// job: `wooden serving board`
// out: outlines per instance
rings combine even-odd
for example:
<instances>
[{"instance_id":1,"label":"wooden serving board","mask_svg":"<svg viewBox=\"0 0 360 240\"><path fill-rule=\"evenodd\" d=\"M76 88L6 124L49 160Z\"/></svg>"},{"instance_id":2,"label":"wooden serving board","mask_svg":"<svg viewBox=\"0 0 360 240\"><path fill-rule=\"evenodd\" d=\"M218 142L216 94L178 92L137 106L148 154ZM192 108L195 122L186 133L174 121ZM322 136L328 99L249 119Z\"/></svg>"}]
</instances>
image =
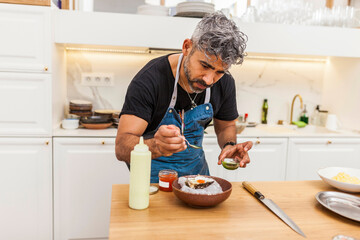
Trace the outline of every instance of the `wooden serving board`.
<instances>
[{"instance_id":1,"label":"wooden serving board","mask_svg":"<svg viewBox=\"0 0 360 240\"><path fill-rule=\"evenodd\" d=\"M109 240L126 239L209 239L250 239L254 240L273 239L304 239L285 224L243 188L240 182L233 184L232 194L226 201L215 207L204 209L198 209L187 206L175 197L173 193L161 192L150 196L150 205L148 209L142 210L133 210L128 207L128 185L113 185L109 236ZM360 237L360 223L340 216L328 210L318 203L314 195L321 191L339 191L320 181L285 181L283 182L251 182L251 184L264 194L268 198L272 199L303 231L307 235L307 239L328 240L339 234L355 237ZM360 194L351 194L359 197Z\"/></svg>"}]
</instances>

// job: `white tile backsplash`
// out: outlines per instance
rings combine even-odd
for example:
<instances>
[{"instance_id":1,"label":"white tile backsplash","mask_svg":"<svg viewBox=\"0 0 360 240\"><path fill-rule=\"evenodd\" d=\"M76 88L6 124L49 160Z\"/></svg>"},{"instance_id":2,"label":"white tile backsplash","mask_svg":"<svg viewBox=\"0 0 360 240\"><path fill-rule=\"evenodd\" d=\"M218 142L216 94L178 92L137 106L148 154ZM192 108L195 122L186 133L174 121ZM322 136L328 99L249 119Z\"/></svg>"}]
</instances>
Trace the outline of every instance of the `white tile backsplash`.
<instances>
[{"instance_id":1,"label":"white tile backsplash","mask_svg":"<svg viewBox=\"0 0 360 240\"><path fill-rule=\"evenodd\" d=\"M288 121L290 117L290 107L292 99L296 94L301 94L310 115L316 105L320 103L322 95L322 87L325 63L319 62L290 61L270 60L245 59L244 63L240 66L233 66L230 70L236 81L237 93L237 103L239 113L249 113L249 121L260 121L262 103L264 98L268 99L269 106L268 119L268 123L274 123L280 120L284 120ZM68 100L77 99L83 99L93 102L94 109L117 109L121 110L125 97L127 87L134 76L148 61L161 55L139 54L129 54L93 52L75 51L67 51L67 96ZM81 85L81 72L107 72L114 73L115 85L111 87L87 87ZM295 106L295 112L294 116L298 116L300 103L297 99Z\"/></svg>"}]
</instances>

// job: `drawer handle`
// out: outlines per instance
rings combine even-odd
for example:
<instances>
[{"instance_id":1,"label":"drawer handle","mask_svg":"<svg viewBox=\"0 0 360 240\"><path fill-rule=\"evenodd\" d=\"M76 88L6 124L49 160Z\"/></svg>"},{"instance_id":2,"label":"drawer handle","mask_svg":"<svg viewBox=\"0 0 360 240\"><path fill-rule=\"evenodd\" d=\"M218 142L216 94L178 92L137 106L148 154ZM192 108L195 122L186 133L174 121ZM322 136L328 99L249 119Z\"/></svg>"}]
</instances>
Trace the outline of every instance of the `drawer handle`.
<instances>
[{"instance_id":1,"label":"drawer handle","mask_svg":"<svg viewBox=\"0 0 360 240\"><path fill-rule=\"evenodd\" d=\"M260 140L258 140L257 139L256 144L260 144Z\"/></svg>"},{"instance_id":2,"label":"drawer handle","mask_svg":"<svg viewBox=\"0 0 360 240\"><path fill-rule=\"evenodd\" d=\"M48 67L45 66L44 69L44 71L48 71Z\"/></svg>"},{"instance_id":3,"label":"drawer handle","mask_svg":"<svg viewBox=\"0 0 360 240\"><path fill-rule=\"evenodd\" d=\"M46 141L45 144L48 145L49 145L49 141Z\"/></svg>"},{"instance_id":4,"label":"drawer handle","mask_svg":"<svg viewBox=\"0 0 360 240\"><path fill-rule=\"evenodd\" d=\"M105 141L102 141L101 144L104 145L105 145Z\"/></svg>"},{"instance_id":5,"label":"drawer handle","mask_svg":"<svg viewBox=\"0 0 360 240\"><path fill-rule=\"evenodd\" d=\"M332 141L328 140L327 143L328 144L332 144Z\"/></svg>"}]
</instances>

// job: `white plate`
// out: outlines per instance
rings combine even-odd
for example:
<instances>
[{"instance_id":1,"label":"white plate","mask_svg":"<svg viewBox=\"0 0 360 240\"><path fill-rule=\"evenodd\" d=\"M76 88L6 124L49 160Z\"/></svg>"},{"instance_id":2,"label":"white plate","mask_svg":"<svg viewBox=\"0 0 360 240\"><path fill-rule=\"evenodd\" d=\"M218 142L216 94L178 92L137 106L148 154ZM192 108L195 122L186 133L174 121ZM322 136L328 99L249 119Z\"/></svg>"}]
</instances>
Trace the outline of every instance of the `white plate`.
<instances>
[{"instance_id":1,"label":"white plate","mask_svg":"<svg viewBox=\"0 0 360 240\"><path fill-rule=\"evenodd\" d=\"M335 180L332 179L332 177L336 176L338 173L343 172L351 176L352 177L356 177L360 180L360 169L353 168L335 167L330 167L326 168L320 169L318 171L318 175L320 176L322 180L330 185L343 191L350 192L360 192L360 184L356 184L346 183Z\"/></svg>"},{"instance_id":2,"label":"white plate","mask_svg":"<svg viewBox=\"0 0 360 240\"><path fill-rule=\"evenodd\" d=\"M213 7L214 9L215 5L213 3L199 2L182 2L176 5L181 7L186 6L193 6L208 7Z\"/></svg>"},{"instance_id":3,"label":"white plate","mask_svg":"<svg viewBox=\"0 0 360 240\"><path fill-rule=\"evenodd\" d=\"M326 208L342 216L356 221L360 221L360 198L352 195L338 192L328 191L325 191L317 193L316 198L321 205L322 205Z\"/></svg>"}]
</instances>

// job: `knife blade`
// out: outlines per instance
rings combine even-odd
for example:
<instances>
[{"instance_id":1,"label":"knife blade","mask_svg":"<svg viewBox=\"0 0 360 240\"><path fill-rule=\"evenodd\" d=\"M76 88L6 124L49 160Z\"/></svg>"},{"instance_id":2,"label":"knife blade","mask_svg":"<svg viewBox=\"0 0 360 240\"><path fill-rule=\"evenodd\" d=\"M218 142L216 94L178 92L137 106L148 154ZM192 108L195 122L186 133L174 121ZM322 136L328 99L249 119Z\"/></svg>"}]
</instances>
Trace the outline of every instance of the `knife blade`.
<instances>
[{"instance_id":1,"label":"knife blade","mask_svg":"<svg viewBox=\"0 0 360 240\"><path fill-rule=\"evenodd\" d=\"M276 215L285 223L289 226L296 232L306 238L306 236L302 231L280 207L276 204L271 199L265 198L265 196L248 182L244 181L245 182L242 182L243 187L248 191L260 201Z\"/></svg>"}]
</instances>

